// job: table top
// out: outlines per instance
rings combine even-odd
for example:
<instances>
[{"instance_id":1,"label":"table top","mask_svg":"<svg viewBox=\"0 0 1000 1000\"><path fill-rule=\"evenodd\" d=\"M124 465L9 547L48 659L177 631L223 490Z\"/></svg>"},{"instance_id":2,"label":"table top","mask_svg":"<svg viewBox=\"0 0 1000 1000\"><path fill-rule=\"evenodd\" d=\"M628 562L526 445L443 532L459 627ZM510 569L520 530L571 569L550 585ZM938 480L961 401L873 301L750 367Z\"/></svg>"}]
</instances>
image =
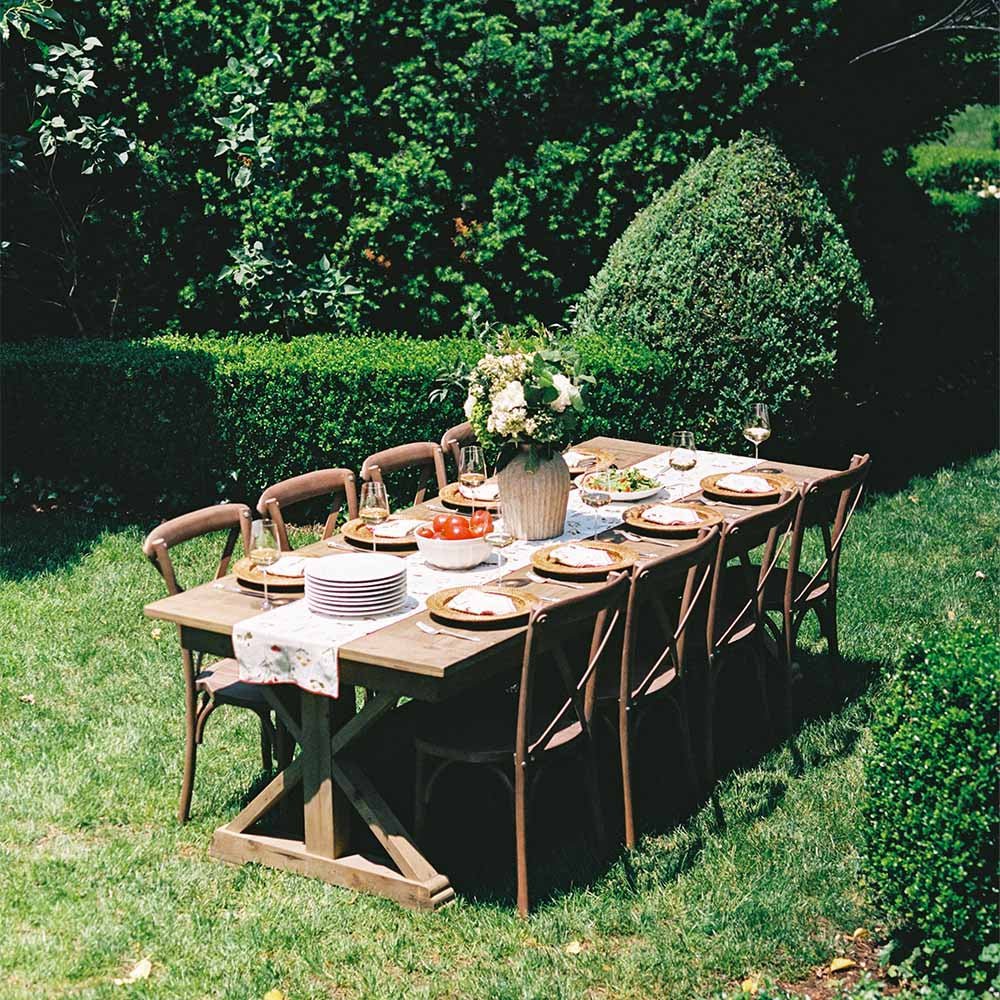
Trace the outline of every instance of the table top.
<instances>
[{"instance_id":1,"label":"table top","mask_svg":"<svg viewBox=\"0 0 1000 1000\"><path fill-rule=\"evenodd\" d=\"M424 634L416 626L416 621L431 621L427 610L341 645L338 655L341 683L360 685L436 701L482 681L519 655L526 627L476 630L480 643ZM219 652L235 624L259 612L260 597L235 590L235 577L229 576L150 603L144 609L147 616L180 625L183 642L191 648ZM606 437L594 437L574 447L602 449L613 453L620 468L643 461L669 450L662 446ZM836 470L790 464L767 458L759 465L778 466L800 485ZM533 584L533 591L553 597L565 597L569 591L555 584ZM327 555L331 551L324 540L295 550L302 554ZM421 503L406 512L428 520L440 511ZM504 579L524 578L531 567L515 570ZM620 543L641 549L644 543ZM701 495L695 491L688 499Z\"/></svg>"}]
</instances>

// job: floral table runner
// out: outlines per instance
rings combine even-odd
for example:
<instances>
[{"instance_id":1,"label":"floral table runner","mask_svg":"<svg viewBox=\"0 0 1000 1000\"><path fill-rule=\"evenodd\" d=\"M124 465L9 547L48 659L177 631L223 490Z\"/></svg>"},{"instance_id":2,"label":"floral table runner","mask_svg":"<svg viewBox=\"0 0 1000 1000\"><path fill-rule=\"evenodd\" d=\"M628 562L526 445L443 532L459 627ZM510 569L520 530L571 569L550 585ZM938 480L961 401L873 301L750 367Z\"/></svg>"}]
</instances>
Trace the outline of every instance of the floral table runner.
<instances>
[{"instance_id":1,"label":"floral table runner","mask_svg":"<svg viewBox=\"0 0 1000 1000\"><path fill-rule=\"evenodd\" d=\"M339 697L338 650L342 645L406 618L425 608L427 596L449 587L484 585L529 564L533 551L545 546L589 537L621 522L624 504L615 504L596 511L583 505L577 490L570 493L565 531L558 538L535 541L518 540L504 550L500 568L493 559L470 570L442 570L427 564L419 552L405 556L408 598L399 613L369 618L332 618L311 613L302 599L243 620L234 626L233 641L242 680L253 683L270 684L293 683L307 691ZM697 492L701 479L711 474L743 471L756 464L751 458L699 451L697 467L683 473L669 468L669 452L639 463L634 467L661 480L665 489L656 499L666 503Z\"/></svg>"}]
</instances>

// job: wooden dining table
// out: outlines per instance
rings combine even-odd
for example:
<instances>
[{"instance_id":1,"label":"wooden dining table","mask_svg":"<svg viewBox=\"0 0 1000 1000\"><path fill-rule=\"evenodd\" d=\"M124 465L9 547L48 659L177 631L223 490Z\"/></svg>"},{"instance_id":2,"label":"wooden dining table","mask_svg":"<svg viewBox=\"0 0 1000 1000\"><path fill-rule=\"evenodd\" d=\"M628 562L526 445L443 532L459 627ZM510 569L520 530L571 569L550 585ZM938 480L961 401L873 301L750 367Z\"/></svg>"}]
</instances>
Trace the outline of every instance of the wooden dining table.
<instances>
[{"instance_id":1,"label":"wooden dining table","mask_svg":"<svg viewBox=\"0 0 1000 1000\"><path fill-rule=\"evenodd\" d=\"M377 722L406 698L437 702L486 684L520 657L526 626L475 631L479 642L421 632L415 622L431 622L426 609L344 644L339 650L340 697L335 699L288 685L262 686L271 706L298 746L297 755L231 820L214 831L210 854L230 864L255 863L318 878L336 885L385 896L414 910L434 910L455 897L448 878L427 860L352 751ZM231 575L147 604L145 614L178 625L181 645L195 653L233 657L233 625L258 613L261 597L241 591ZM626 467L666 452L666 447L607 437L595 437L574 447L612 452L618 467ZM679 551L687 542L664 543L654 538L630 542L614 528L599 533L635 550L639 559ZM768 460L754 467L777 467L801 484L835 471ZM381 848L378 857L354 850L351 826L360 818ZM406 511L409 516L430 519L442 509L434 498ZM549 597L564 597L568 592L557 584L532 582L533 593ZM325 540L295 550L302 555L328 555L333 551ZM293 802L297 813L301 788L301 815L281 828L281 810ZM354 690L360 686L374 693L358 709ZM512 571L504 580L525 579L531 566ZM729 519L741 517L739 506L720 508ZM264 820L272 820L266 833L260 828Z\"/></svg>"}]
</instances>

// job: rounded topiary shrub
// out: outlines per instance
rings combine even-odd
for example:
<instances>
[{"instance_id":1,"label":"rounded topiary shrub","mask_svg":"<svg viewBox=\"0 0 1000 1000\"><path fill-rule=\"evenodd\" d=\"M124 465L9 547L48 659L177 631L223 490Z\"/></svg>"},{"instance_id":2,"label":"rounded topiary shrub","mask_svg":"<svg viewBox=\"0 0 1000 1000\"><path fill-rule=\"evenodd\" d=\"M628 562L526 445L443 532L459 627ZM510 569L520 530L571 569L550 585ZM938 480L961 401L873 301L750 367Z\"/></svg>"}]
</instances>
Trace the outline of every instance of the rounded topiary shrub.
<instances>
[{"instance_id":1,"label":"rounded topiary shrub","mask_svg":"<svg viewBox=\"0 0 1000 1000\"><path fill-rule=\"evenodd\" d=\"M840 344L872 336L874 307L859 264L823 194L814 183L798 173L775 145L762 137L747 134L690 165L670 189L641 211L611 250L607 261L583 296L574 326L575 333L627 336L669 352L676 362L676 378L664 391L710 444L730 447L740 440L740 421L750 401L767 400L781 415L782 440L808 437L818 392L831 385Z\"/></svg>"},{"instance_id":2,"label":"rounded topiary shrub","mask_svg":"<svg viewBox=\"0 0 1000 1000\"><path fill-rule=\"evenodd\" d=\"M865 766L867 789L865 870L872 893L898 925L903 943L917 948L914 957L917 969L979 997L990 974L990 952L982 953L998 936L997 846L998 712L1000 705L1000 639L983 626L963 625L937 632L914 649L875 704L870 747Z\"/></svg>"}]
</instances>

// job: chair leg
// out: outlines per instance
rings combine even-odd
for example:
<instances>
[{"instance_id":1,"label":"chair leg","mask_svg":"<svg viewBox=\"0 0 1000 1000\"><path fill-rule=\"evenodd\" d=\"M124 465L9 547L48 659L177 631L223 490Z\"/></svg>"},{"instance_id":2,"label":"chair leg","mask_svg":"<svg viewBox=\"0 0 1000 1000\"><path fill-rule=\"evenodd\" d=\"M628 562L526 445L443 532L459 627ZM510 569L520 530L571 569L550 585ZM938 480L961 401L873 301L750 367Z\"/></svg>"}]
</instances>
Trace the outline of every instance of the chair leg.
<instances>
[{"instance_id":1,"label":"chair leg","mask_svg":"<svg viewBox=\"0 0 1000 1000\"><path fill-rule=\"evenodd\" d=\"M184 824L189 820L195 774L198 742L196 730L196 717L191 709L186 713L185 730L185 745L182 784L177 814L179 823Z\"/></svg>"},{"instance_id":2,"label":"chair leg","mask_svg":"<svg viewBox=\"0 0 1000 1000\"><path fill-rule=\"evenodd\" d=\"M590 803L595 839L598 853L603 856L607 847L607 839L600 790L600 783L596 751L593 741L588 738L585 750L585 759L584 763L587 792Z\"/></svg>"},{"instance_id":3,"label":"chair leg","mask_svg":"<svg viewBox=\"0 0 1000 1000\"><path fill-rule=\"evenodd\" d=\"M795 635L791 612L783 614L783 630L784 659L781 665L782 669L782 720L784 736L787 740L792 736L794 729L794 719L792 693Z\"/></svg>"},{"instance_id":4,"label":"chair leg","mask_svg":"<svg viewBox=\"0 0 1000 1000\"><path fill-rule=\"evenodd\" d=\"M773 728L767 676L767 661L765 651L761 648L753 649L752 656L754 660L758 686L761 702L764 728L768 733L773 735Z\"/></svg>"},{"instance_id":5,"label":"chair leg","mask_svg":"<svg viewBox=\"0 0 1000 1000\"><path fill-rule=\"evenodd\" d=\"M830 599L825 602L823 619L825 636L827 640L829 654L832 659L839 662L840 658L837 617L837 610L835 600Z\"/></svg>"},{"instance_id":6,"label":"chair leg","mask_svg":"<svg viewBox=\"0 0 1000 1000\"><path fill-rule=\"evenodd\" d=\"M706 789L712 791L715 781L715 757L714 726L716 683L716 660L715 656L710 655L708 659L708 668L706 674L705 697L704 728L703 738L704 746L704 761L705 783Z\"/></svg>"},{"instance_id":7,"label":"chair leg","mask_svg":"<svg viewBox=\"0 0 1000 1000\"><path fill-rule=\"evenodd\" d=\"M258 713L260 724L260 740L262 767L267 772L271 771L274 763L272 751L276 743L276 737L269 716L269 712L265 711Z\"/></svg>"},{"instance_id":8,"label":"chair leg","mask_svg":"<svg viewBox=\"0 0 1000 1000\"><path fill-rule=\"evenodd\" d=\"M631 741L632 735L629 720L629 712L627 708L619 713L619 742L624 815L624 831L626 847L631 850L636 846L636 838L631 768Z\"/></svg>"},{"instance_id":9,"label":"chair leg","mask_svg":"<svg viewBox=\"0 0 1000 1000\"><path fill-rule=\"evenodd\" d=\"M514 781L515 793L514 797L515 825L515 845L517 876L517 902L519 915L524 919L528 918L529 904L527 863L527 818L526 785L527 779L526 768L515 765Z\"/></svg>"}]
</instances>

